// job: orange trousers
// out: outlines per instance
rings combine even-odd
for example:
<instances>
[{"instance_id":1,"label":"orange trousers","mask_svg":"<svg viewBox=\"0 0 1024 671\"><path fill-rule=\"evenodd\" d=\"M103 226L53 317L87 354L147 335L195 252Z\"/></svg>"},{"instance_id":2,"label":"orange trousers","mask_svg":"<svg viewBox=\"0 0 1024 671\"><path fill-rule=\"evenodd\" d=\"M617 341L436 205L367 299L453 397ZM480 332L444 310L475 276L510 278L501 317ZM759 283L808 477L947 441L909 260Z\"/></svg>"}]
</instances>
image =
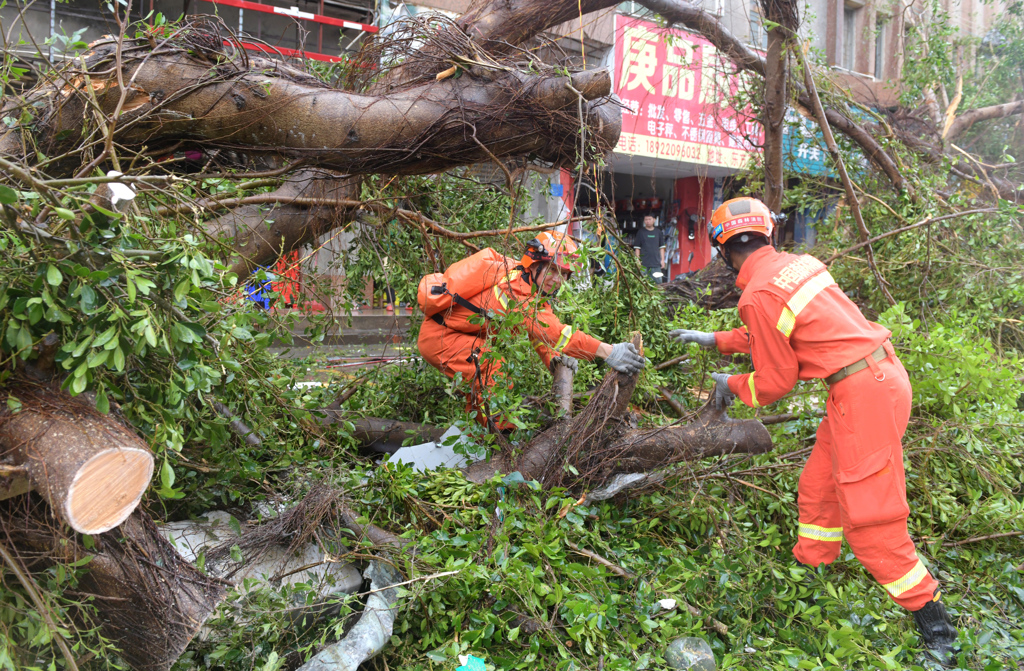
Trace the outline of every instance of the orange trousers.
<instances>
[{"instance_id":1,"label":"orange trousers","mask_svg":"<svg viewBox=\"0 0 1024 671\"><path fill-rule=\"evenodd\" d=\"M470 390L463 392L467 397L466 411L472 415L477 422L486 427L487 421L483 393L494 385L501 369L501 361L483 357L491 350L486 346L486 337L479 334L467 334L441 325L427 318L421 328L418 340L419 351L426 361L450 378L454 378L456 373L461 373L464 384L468 385ZM498 417L491 417L497 429L514 428L514 425L502 420ZM477 352L478 360L474 361L473 352Z\"/></svg>"},{"instance_id":2,"label":"orange trousers","mask_svg":"<svg viewBox=\"0 0 1024 671\"><path fill-rule=\"evenodd\" d=\"M798 482L799 538L793 552L798 561L811 566L832 563L839 555L844 535L855 556L898 604L911 611L919 610L935 595L938 585L920 560L907 530L908 509L902 446L901 442L909 420L913 392L906 372L889 343L885 344L889 357L843 379L830 388L826 414L817 431L816 442Z\"/></svg>"}]
</instances>

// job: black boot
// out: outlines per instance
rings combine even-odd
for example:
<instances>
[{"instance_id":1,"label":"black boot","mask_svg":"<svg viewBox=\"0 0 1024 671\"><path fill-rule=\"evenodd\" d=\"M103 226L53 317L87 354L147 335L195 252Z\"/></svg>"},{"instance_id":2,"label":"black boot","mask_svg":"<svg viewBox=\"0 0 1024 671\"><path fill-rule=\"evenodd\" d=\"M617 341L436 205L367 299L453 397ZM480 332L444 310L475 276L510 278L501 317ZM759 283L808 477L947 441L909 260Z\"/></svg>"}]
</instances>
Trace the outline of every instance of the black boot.
<instances>
[{"instance_id":1,"label":"black boot","mask_svg":"<svg viewBox=\"0 0 1024 671\"><path fill-rule=\"evenodd\" d=\"M925 646L935 659L945 666L949 665L952 660L954 651L953 645L957 639L957 631L952 624L942 601L937 598L933 601L929 601L921 610L913 612L915 623L920 633Z\"/></svg>"}]
</instances>

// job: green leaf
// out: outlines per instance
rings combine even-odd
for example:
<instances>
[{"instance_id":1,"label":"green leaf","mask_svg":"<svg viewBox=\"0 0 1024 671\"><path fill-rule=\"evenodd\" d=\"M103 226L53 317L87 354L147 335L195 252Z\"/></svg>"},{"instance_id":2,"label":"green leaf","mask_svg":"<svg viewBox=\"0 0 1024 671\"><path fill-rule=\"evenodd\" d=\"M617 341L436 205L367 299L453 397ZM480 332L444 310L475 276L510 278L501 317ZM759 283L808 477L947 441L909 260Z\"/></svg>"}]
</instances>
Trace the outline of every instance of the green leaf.
<instances>
[{"instance_id":1,"label":"green leaf","mask_svg":"<svg viewBox=\"0 0 1024 671\"><path fill-rule=\"evenodd\" d=\"M96 352L91 353L87 359L88 368L95 368L105 363L109 356L109 350L101 350Z\"/></svg>"},{"instance_id":2,"label":"green leaf","mask_svg":"<svg viewBox=\"0 0 1024 671\"><path fill-rule=\"evenodd\" d=\"M109 414L110 409L109 400L107 395L105 389L101 389L96 398L96 410L103 414Z\"/></svg>"},{"instance_id":3,"label":"green leaf","mask_svg":"<svg viewBox=\"0 0 1024 671\"><path fill-rule=\"evenodd\" d=\"M0 204L12 204L18 202L18 194L12 189L6 186L0 186Z\"/></svg>"},{"instance_id":4,"label":"green leaf","mask_svg":"<svg viewBox=\"0 0 1024 671\"><path fill-rule=\"evenodd\" d=\"M518 639L520 632L520 628L518 626L508 631L507 638L508 642L513 642Z\"/></svg>"},{"instance_id":5,"label":"green leaf","mask_svg":"<svg viewBox=\"0 0 1024 671\"><path fill-rule=\"evenodd\" d=\"M123 352L119 346L113 350L113 363L115 367L118 372L123 372L125 367L125 356Z\"/></svg>"},{"instance_id":6,"label":"green leaf","mask_svg":"<svg viewBox=\"0 0 1024 671\"><path fill-rule=\"evenodd\" d=\"M175 473L168 460L165 459L161 468L160 478L163 488L168 490L172 489L175 481Z\"/></svg>"},{"instance_id":7,"label":"green leaf","mask_svg":"<svg viewBox=\"0 0 1024 671\"><path fill-rule=\"evenodd\" d=\"M63 280L62 274L58 268L52 264L48 264L46 276L48 284L55 287L60 285Z\"/></svg>"},{"instance_id":8,"label":"green leaf","mask_svg":"<svg viewBox=\"0 0 1024 671\"><path fill-rule=\"evenodd\" d=\"M87 384L87 378L85 375L74 377L74 378L71 384L71 388L72 392L76 395L81 393L86 390Z\"/></svg>"},{"instance_id":9,"label":"green leaf","mask_svg":"<svg viewBox=\"0 0 1024 671\"><path fill-rule=\"evenodd\" d=\"M12 413L16 413L20 412L22 408L22 404L19 399L12 395L9 395L7 399L7 406Z\"/></svg>"},{"instance_id":10,"label":"green leaf","mask_svg":"<svg viewBox=\"0 0 1024 671\"><path fill-rule=\"evenodd\" d=\"M147 324L144 331L144 335L146 340L152 348L157 346L157 337L154 329L151 324Z\"/></svg>"},{"instance_id":11,"label":"green leaf","mask_svg":"<svg viewBox=\"0 0 1024 671\"><path fill-rule=\"evenodd\" d=\"M115 325L109 328L96 337L92 344L92 348L100 348L107 344L114 337L117 332L117 326Z\"/></svg>"},{"instance_id":12,"label":"green leaf","mask_svg":"<svg viewBox=\"0 0 1024 671\"><path fill-rule=\"evenodd\" d=\"M32 335L30 329L26 326L21 326L16 338L16 346L18 350L23 352L27 357L28 350L32 345Z\"/></svg>"},{"instance_id":13,"label":"green leaf","mask_svg":"<svg viewBox=\"0 0 1024 671\"><path fill-rule=\"evenodd\" d=\"M65 208L55 207L53 211L59 217L64 220L73 221L75 217L74 212L70 210Z\"/></svg>"}]
</instances>

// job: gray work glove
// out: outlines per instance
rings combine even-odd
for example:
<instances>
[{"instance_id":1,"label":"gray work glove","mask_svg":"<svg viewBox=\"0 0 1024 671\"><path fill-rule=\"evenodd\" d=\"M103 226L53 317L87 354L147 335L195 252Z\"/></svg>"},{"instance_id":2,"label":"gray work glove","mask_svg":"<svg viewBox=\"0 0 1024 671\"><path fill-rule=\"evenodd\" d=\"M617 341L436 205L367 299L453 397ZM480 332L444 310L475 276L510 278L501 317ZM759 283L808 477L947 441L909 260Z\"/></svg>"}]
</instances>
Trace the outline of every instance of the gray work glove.
<instances>
[{"instance_id":1,"label":"gray work glove","mask_svg":"<svg viewBox=\"0 0 1024 671\"><path fill-rule=\"evenodd\" d=\"M711 377L716 382L712 395L716 409L723 410L731 406L737 396L729 389L728 382L730 375L725 373L711 373Z\"/></svg>"},{"instance_id":2,"label":"gray work glove","mask_svg":"<svg viewBox=\"0 0 1024 671\"><path fill-rule=\"evenodd\" d=\"M714 332L706 332L682 329L669 331L669 336L675 338L682 344L695 343L704 348L712 348L716 347L716 341Z\"/></svg>"},{"instance_id":3,"label":"gray work glove","mask_svg":"<svg viewBox=\"0 0 1024 671\"><path fill-rule=\"evenodd\" d=\"M577 359L563 354L553 358L550 363L550 369L553 374L556 364L560 364L571 371L574 374L578 372L579 363Z\"/></svg>"},{"instance_id":4,"label":"gray work glove","mask_svg":"<svg viewBox=\"0 0 1024 671\"><path fill-rule=\"evenodd\" d=\"M629 342L624 342L613 345L612 351L605 360L608 365L615 370L623 373L632 374L638 373L645 367L645 360L637 351L633 344Z\"/></svg>"}]
</instances>

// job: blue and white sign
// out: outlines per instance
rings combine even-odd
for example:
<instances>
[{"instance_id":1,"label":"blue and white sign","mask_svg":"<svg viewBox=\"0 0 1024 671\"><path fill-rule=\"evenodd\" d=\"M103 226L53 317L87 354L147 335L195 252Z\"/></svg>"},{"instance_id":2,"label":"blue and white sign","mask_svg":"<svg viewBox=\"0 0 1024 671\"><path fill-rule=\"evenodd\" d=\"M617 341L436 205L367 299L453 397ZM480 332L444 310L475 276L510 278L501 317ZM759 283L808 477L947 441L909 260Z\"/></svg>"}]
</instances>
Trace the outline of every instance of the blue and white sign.
<instances>
[{"instance_id":1,"label":"blue and white sign","mask_svg":"<svg viewBox=\"0 0 1024 671\"><path fill-rule=\"evenodd\" d=\"M831 168L827 150L823 136L816 122L804 117L792 109L787 109L783 131L783 148L785 168L790 171L807 175L825 177L836 177Z\"/></svg>"}]
</instances>

